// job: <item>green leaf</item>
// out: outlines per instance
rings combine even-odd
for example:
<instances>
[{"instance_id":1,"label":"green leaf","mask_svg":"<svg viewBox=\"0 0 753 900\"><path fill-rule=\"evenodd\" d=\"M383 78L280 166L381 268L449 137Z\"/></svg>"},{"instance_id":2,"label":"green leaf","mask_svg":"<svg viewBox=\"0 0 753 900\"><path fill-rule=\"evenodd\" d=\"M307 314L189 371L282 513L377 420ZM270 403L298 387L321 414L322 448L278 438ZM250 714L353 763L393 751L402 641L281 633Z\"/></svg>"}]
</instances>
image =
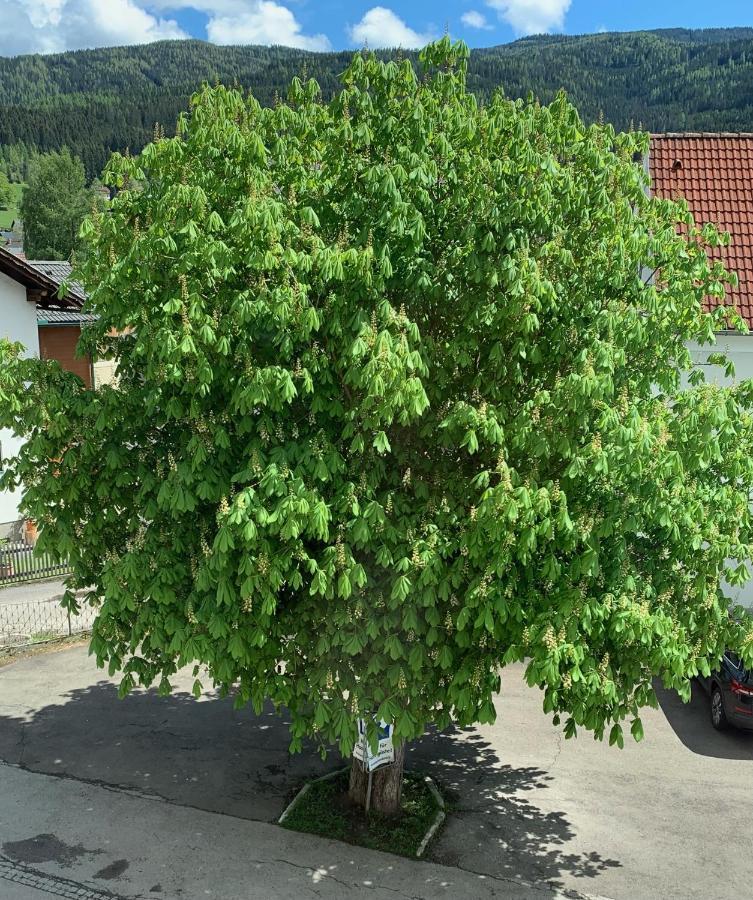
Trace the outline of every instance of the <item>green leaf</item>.
<instances>
[{"instance_id":1,"label":"green leaf","mask_svg":"<svg viewBox=\"0 0 753 900\"><path fill-rule=\"evenodd\" d=\"M406 576L401 574L393 583L391 594L391 599L402 602L409 596L411 587L411 580Z\"/></svg>"},{"instance_id":2,"label":"green leaf","mask_svg":"<svg viewBox=\"0 0 753 900\"><path fill-rule=\"evenodd\" d=\"M620 724L614 724L610 730L609 739L609 745L612 746L616 744L620 750L624 748L624 740L622 728Z\"/></svg>"},{"instance_id":3,"label":"green leaf","mask_svg":"<svg viewBox=\"0 0 753 900\"><path fill-rule=\"evenodd\" d=\"M384 431L378 431L373 440L373 445L381 455L390 452L391 448L386 435Z\"/></svg>"},{"instance_id":4,"label":"green leaf","mask_svg":"<svg viewBox=\"0 0 753 900\"><path fill-rule=\"evenodd\" d=\"M239 633L237 631L233 633L228 645L228 649L233 659L238 660L243 659L246 655L244 643Z\"/></svg>"},{"instance_id":5,"label":"green leaf","mask_svg":"<svg viewBox=\"0 0 753 900\"><path fill-rule=\"evenodd\" d=\"M337 586L338 596L346 599L352 595L352 588L349 576L346 572L342 572L338 579Z\"/></svg>"}]
</instances>

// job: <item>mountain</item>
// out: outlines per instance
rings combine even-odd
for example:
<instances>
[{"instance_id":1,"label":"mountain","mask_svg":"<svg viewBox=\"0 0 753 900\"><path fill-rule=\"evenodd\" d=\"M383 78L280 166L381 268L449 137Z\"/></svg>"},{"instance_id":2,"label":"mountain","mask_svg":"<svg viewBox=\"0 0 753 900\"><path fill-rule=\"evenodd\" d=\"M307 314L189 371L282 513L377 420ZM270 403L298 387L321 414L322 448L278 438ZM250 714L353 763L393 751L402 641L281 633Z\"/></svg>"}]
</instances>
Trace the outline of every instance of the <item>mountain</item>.
<instances>
[{"instance_id":1,"label":"mountain","mask_svg":"<svg viewBox=\"0 0 753 900\"><path fill-rule=\"evenodd\" d=\"M111 150L138 150L151 138L155 121L163 124L168 132L179 111L186 107L189 95L204 81L234 83L250 89L263 104L273 103L275 91L283 95L292 76L305 73L317 79L328 97L338 88L338 76L348 64L350 52L320 54L279 47L222 47L199 41L171 41L146 45L0 59L0 161L18 178L31 152L68 146L82 158L90 178L100 172ZM484 99L501 86L509 97L525 96L531 91L546 103L563 87L588 121L602 115L620 129L639 124L651 130L753 130L753 28L699 30L672 29L577 36L549 35L525 38L509 44L472 51L468 86Z\"/></svg>"}]
</instances>

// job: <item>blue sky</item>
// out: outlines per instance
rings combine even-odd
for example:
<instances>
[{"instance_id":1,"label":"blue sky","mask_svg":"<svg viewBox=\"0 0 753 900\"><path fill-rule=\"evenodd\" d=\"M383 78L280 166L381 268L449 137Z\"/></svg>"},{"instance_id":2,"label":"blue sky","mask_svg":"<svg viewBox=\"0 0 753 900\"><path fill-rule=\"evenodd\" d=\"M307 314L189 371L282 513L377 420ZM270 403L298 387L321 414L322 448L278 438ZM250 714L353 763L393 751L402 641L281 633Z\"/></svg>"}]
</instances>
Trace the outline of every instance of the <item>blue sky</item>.
<instances>
[{"instance_id":1,"label":"blue sky","mask_svg":"<svg viewBox=\"0 0 753 900\"><path fill-rule=\"evenodd\" d=\"M460 37L472 46L487 46L510 41L525 34L542 32L587 33L608 30L628 30L668 27L696 28L753 25L753 2L749 0L661 0L621 0L423 0L233 0L0 0L0 56L145 42L167 38L197 37L220 43L276 43L316 50L369 46L416 46L449 28L452 37Z\"/></svg>"}]
</instances>

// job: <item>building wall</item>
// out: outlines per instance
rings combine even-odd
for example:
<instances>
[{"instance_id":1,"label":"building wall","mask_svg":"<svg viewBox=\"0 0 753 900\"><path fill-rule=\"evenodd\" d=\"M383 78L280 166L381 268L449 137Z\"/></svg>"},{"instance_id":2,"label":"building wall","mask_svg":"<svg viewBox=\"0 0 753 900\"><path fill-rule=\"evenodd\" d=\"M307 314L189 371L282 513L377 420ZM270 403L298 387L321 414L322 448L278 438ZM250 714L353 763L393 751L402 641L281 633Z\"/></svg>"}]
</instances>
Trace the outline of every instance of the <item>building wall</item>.
<instances>
[{"instance_id":1,"label":"building wall","mask_svg":"<svg viewBox=\"0 0 753 900\"><path fill-rule=\"evenodd\" d=\"M39 345L42 358L58 360L63 368L76 374L82 379L87 387L91 387L91 362L89 357L80 358L75 355L76 348L81 332L79 325L45 325L39 327Z\"/></svg>"},{"instance_id":2,"label":"building wall","mask_svg":"<svg viewBox=\"0 0 753 900\"><path fill-rule=\"evenodd\" d=\"M113 385L117 382L116 373L116 366L114 360L95 360L92 365L94 382L94 387L97 388L103 385Z\"/></svg>"},{"instance_id":3,"label":"building wall","mask_svg":"<svg viewBox=\"0 0 753 900\"><path fill-rule=\"evenodd\" d=\"M732 335L718 334L716 346L710 347L689 343L688 348L695 363L704 370L707 382L722 385L734 383L732 379L727 379L720 367L707 364L708 354L724 352L735 365L735 373L734 382L753 379L753 333L748 335ZM734 602L742 605L753 611L753 577L742 587L726 586L726 593Z\"/></svg>"},{"instance_id":4,"label":"building wall","mask_svg":"<svg viewBox=\"0 0 753 900\"><path fill-rule=\"evenodd\" d=\"M0 271L0 337L24 344L26 356L39 356L38 332L35 305L26 299L26 288ZM18 519L18 506L23 492L0 492L0 523L10 522ZM15 455L22 443L6 429L0 429L0 451L4 460Z\"/></svg>"},{"instance_id":5,"label":"building wall","mask_svg":"<svg viewBox=\"0 0 753 900\"><path fill-rule=\"evenodd\" d=\"M712 347L707 345L702 347L692 343L688 344L688 348L695 363L704 369L707 381L717 384L731 384L730 380L725 378L724 374L718 366L712 366L707 363L708 354L723 352L735 363L735 382L753 378L753 333L748 335L733 334L729 335L723 334L717 335L717 343Z\"/></svg>"}]
</instances>

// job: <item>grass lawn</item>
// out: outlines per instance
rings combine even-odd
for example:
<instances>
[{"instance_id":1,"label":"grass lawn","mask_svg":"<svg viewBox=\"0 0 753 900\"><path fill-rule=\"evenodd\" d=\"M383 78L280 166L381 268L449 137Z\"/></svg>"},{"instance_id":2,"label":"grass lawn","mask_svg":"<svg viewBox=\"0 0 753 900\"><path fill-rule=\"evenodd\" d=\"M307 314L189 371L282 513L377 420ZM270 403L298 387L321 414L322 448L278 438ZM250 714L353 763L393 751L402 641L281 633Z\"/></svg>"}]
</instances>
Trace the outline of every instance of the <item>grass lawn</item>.
<instances>
[{"instance_id":1,"label":"grass lawn","mask_svg":"<svg viewBox=\"0 0 753 900\"><path fill-rule=\"evenodd\" d=\"M406 775L403 787L401 815L393 819L372 812L367 816L350 802L347 794L349 773L345 772L330 780L315 782L286 818L282 827L297 831L311 833L378 850L415 858L417 849L436 816L437 805L429 789L421 779Z\"/></svg>"},{"instance_id":2,"label":"grass lawn","mask_svg":"<svg viewBox=\"0 0 753 900\"><path fill-rule=\"evenodd\" d=\"M18 216L18 207L20 203L23 184L11 183L11 187L14 197L13 201L8 209L0 209L0 230L5 230L9 229L12 223Z\"/></svg>"}]
</instances>

